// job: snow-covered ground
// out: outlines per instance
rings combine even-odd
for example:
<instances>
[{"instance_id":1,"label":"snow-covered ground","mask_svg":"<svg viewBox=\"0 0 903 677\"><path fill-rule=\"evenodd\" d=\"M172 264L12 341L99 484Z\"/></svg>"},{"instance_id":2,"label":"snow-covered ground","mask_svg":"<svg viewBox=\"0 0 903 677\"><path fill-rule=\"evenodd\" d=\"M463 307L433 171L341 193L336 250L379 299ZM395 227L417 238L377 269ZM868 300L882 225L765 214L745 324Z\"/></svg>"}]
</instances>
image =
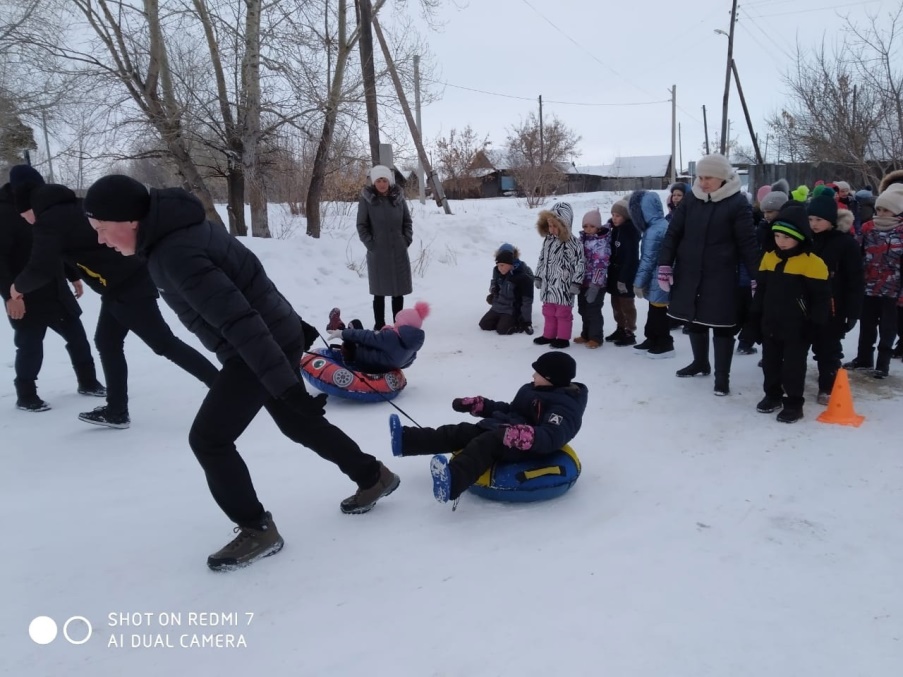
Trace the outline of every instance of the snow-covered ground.
<instances>
[{"instance_id":1,"label":"snow-covered ground","mask_svg":"<svg viewBox=\"0 0 903 677\"><path fill-rule=\"evenodd\" d=\"M206 556L232 538L231 525L216 507L185 439L204 387L131 336L128 340L132 427L126 432L92 427L75 418L100 402L79 395L60 338L49 334L38 391L53 410L35 415L14 410L11 329L0 322L0 497L3 519L0 673L18 676L303 675L703 677L894 677L903 667L903 456L900 443L901 363L883 383L852 373L856 409L867 417L860 429L818 423L811 369L805 420L791 427L754 411L762 389L756 356L735 357L730 398L714 398L711 378L676 379L673 372L689 360L688 338L676 332L677 359L649 361L629 348L569 349L591 394L583 428L573 444L583 460L583 476L565 497L543 504L509 505L464 496L456 512L434 501L426 458L393 459L388 445L388 403L362 405L330 398L327 415L402 477L400 489L365 516L343 516L337 503L355 489L337 469L283 437L263 414L238 442L265 506L272 512L287 545L280 554L241 571L214 575L205 565ZM454 215L414 202L415 295L432 303L425 348L408 374L409 386L395 402L423 426L466 420L450 409L451 398L478 394L506 400L532 375L531 363L542 350L526 336L501 337L478 330L496 246L509 240L533 266L541 243L534 226L537 215L515 199L453 202ZM248 240L279 287L304 317L323 329L329 308L338 304L346 317L372 322L362 246L355 235L354 208L336 207L320 240L305 237L299 220L289 239ZM29 624L38 616L52 617L60 630L55 641L42 646L29 639ZM591 206L608 207L617 195L600 193L570 196L577 220ZM92 335L99 301L90 291L82 300L85 326ZM237 647L180 647L218 636L232 635ZM274 230L290 232L282 207L273 206ZM200 344L164 309L178 335ZM606 303L606 334L613 326Z\"/></svg>"}]
</instances>

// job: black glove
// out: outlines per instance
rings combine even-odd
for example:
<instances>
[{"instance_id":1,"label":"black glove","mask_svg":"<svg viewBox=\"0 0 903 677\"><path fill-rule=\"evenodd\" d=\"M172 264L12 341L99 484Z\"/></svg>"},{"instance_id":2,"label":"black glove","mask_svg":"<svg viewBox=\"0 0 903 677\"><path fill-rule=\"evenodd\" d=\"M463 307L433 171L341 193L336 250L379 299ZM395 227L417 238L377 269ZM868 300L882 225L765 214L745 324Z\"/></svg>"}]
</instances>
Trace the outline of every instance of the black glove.
<instances>
[{"instance_id":1,"label":"black glove","mask_svg":"<svg viewBox=\"0 0 903 677\"><path fill-rule=\"evenodd\" d=\"M848 333L854 329L858 321L856 318L847 318L845 325L845 332Z\"/></svg>"},{"instance_id":2,"label":"black glove","mask_svg":"<svg viewBox=\"0 0 903 677\"><path fill-rule=\"evenodd\" d=\"M293 412L306 417L313 416L317 416L321 417L325 415L325 407L327 400L327 396L325 393L314 397L308 393L304 384L299 382L289 388L282 394L280 398Z\"/></svg>"},{"instance_id":3,"label":"black glove","mask_svg":"<svg viewBox=\"0 0 903 677\"><path fill-rule=\"evenodd\" d=\"M319 335L315 327L311 326L302 319L301 322L304 339L304 345L303 347L305 351L309 350Z\"/></svg>"},{"instance_id":4,"label":"black glove","mask_svg":"<svg viewBox=\"0 0 903 677\"><path fill-rule=\"evenodd\" d=\"M494 301L494 295L491 293L487 295L486 300L489 305L492 305Z\"/></svg>"}]
</instances>

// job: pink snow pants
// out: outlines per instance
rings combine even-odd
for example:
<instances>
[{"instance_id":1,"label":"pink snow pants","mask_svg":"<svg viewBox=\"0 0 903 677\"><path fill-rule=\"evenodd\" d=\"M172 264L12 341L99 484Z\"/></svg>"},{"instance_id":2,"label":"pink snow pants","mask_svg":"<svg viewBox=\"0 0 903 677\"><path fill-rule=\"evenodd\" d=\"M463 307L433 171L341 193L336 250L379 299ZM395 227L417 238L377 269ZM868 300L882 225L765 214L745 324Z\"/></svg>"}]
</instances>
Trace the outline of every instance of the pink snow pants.
<instances>
[{"instance_id":1,"label":"pink snow pants","mask_svg":"<svg viewBox=\"0 0 903 677\"><path fill-rule=\"evenodd\" d=\"M542 308L542 312L544 320L544 325L543 336L548 339L559 339L570 340L573 326L573 313L571 305L564 305L548 303L543 303Z\"/></svg>"}]
</instances>

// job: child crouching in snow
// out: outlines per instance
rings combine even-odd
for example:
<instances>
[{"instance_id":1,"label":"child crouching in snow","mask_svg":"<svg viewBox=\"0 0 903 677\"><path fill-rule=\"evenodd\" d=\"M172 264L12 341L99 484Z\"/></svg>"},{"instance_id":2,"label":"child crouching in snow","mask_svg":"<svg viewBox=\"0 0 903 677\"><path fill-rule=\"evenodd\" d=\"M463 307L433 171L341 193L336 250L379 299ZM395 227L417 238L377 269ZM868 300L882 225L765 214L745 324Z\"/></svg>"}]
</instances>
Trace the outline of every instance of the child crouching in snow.
<instances>
[{"instance_id":1,"label":"child crouching in snow","mask_svg":"<svg viewBox=\"0 0 903 677\"><path fill-rule=\"evenodd\" d=\"M487 302L492 306L479 321L479 327L485 331L495 331L499 334L506 335L522 332L532 335L532 309L534 296L533 289L533 274L528 265L520 260L517 248L505 242L495 253L496 264L493 270Z\"/></svg>"},{"instance_id":2,"label":"child crouching in snow","mask_svg":"<svg viewBox=\"0 0 903 677\"><path fill-rule=\"evenodd\" d=\"M351 320L349 328L332 330L327 333L333 339L343 339L341 350L345 364L352 369L366 373L379 374L411 366L425 341L425 334L422 328L422 321L429 315L430 307L425 301L418 301L413 308L400 310L396 316L394 325L388 325L377 331L365 330L359 320Z\"/></svg>"},{"instance_id":3,"label":"child crouching in snow","mask_svg":"<svg viewBox=\"0 0 903 677\"><path fill-rule=\"evenodd\" d=\"M434 455L431 462L434 496L439 502L456 501L495 461L512 461L553 453L571 441L580 430L588 399L588 389L584 384L572 382L576 375L576 361L566 353L546 352L531 365L535 371L532 382L521 386L511 403L493 401L481 396L454 399L452 409L483 419L478 423L447 424L436 428L403 427L395 414L390 416L391 447L394 456ZM440 454L461 450L450 461Z\"/></svg>"}]
</instances>

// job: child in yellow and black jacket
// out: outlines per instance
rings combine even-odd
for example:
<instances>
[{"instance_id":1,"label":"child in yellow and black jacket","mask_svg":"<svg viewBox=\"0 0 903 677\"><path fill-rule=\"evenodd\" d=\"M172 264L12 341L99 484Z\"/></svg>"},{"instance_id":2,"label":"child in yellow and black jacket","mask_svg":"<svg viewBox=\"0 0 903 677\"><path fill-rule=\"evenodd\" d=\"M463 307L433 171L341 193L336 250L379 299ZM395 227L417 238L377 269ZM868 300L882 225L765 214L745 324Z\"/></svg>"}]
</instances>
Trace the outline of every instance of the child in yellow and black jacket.
<instances>
[{"instance_id":1,"label":"child in yellow and black jacket","mask_svg":"<svg viewBox=\"0 0 903 677\"><path fill-rule=\"evenodd\" d=\"M812 253L813 240L805 206L797 202L787 202L771 226L775 244L764 255L760 264L756 290L750 315L750 331L760 339L763 347L764 397L756 407L760 413L769 413L782 408L776 419L787 424L803 418L804 389L808 352L814 336L828 321L830 314L831 291L827 266L822 259Z\"/></svg>"}]
</instances>

